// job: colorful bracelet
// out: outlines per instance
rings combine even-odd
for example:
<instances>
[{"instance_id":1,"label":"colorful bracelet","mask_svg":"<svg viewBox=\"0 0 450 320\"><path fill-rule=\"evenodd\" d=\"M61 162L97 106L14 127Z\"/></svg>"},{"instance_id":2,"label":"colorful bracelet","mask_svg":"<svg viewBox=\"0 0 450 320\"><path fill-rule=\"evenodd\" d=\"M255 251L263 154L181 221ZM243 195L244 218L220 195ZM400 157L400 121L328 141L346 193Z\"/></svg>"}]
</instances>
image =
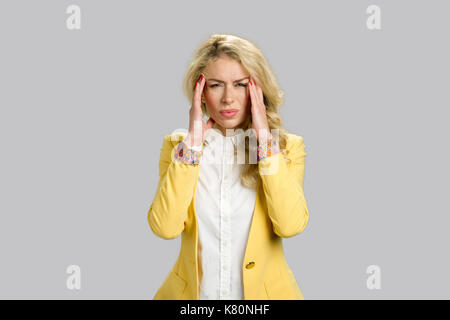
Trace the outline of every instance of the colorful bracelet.
<instances>
[{"instance_id":1,"label":"colorful bracelet","mask_svg":"<svg viewBox=\"0 0 450 320\"><path fill-rule=\"evenodd\" d=\"M257 151L257 160L258 162L266 158L279 153L280 151L278 140L275 136L272 136L272 139L268 139L266 143L258 144Z\"/></svg>"},{"instance_id":2,"label":"colorful bracelet","mask_svg":"<svg viewBox=\"0 0 450 320\"><path fill-rule=\"evenodd\" d=\"M181 141L178 145L175 155L175 159L180 162L185 164L194 165L194 166L199 165L201 156L202 155L202 151L197 151L193 149L188 147L184 142L185 141Z\"/></svg>"}]
</instances>

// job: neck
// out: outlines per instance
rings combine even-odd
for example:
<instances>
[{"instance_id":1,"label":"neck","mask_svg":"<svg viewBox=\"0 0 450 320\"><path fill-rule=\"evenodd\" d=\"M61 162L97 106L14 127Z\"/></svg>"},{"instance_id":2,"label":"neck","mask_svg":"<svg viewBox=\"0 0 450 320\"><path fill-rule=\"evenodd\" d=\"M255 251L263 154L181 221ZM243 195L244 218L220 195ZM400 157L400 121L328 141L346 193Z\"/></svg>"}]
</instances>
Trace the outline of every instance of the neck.
<instances>
[{"instance_id":1,"label":"neck","mask_svg":"<svg viewBox=\"0 0 450 320\"><path fill-rule=\"evenodd\" d=\"M219 130L222 135L225 136L226 136L226 132L227 128L224 128L217 124L217 122L215 122L212 128ZM238 126L234 128L228 128L228 130L232 130L230 134L227 136L232 136L238 133L235 131L242 128L245 132L245 129L240 126Z\"/></svg>"}]
</instances>

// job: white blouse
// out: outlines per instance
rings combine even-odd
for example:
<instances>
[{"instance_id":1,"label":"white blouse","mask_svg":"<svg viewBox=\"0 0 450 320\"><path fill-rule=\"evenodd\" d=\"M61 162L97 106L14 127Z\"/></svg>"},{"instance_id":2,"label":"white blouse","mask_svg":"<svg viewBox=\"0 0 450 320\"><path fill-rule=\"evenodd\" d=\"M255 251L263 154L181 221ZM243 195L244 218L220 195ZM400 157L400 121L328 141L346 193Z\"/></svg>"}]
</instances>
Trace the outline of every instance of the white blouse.
<instances>
[{"instance_id":1,"label":"white blouse","mask_svg":"<svg viewBox=\"0 0 450 320\"><path fill-rule=\"evenodd\" d=\"M234 154L234 150L245 141L239 131L232 136L224 136L216 129L211 129L206 132L204 140L205 144L202 155L195 198L195 208L197 216L199 235L198 257L200 290L199 295L199 300L244 300L244 295L242 277L242 267L256 199L256 191L242 185L240 176L244 165Z\"/></svg>"}]
</instances>

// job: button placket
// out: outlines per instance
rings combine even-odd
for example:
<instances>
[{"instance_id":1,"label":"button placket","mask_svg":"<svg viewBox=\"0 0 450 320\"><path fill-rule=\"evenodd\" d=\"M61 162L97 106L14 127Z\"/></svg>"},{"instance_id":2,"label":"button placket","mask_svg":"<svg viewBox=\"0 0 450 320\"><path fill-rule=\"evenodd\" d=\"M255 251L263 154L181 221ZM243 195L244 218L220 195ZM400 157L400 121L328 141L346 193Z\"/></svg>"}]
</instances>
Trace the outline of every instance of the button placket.
<instances>
[{"instance_id":1,"label":"button placket","mask_svg":"<svg viewBox=\"0 0 450 320\"><path fill-rule=\"evenodd\" d=\"M231 210L230 197L229 199L231 185L230 181L232 165L230 163L230 143L231 141L225 139L224 148L222 167L222 185L221 204L222 202L221 211L221 266L220 270L221 274L219 295L220 293L220 299L229 299L229 295L231 292L231 232L230 220Z\"/></svg>"},{"instance_id":2,"label":"button placket","mask_svg":"<svg viewBox=\"0 0 450 320\"><path fill-rule=\"evenodd\" d=\"M199 209L199 232L203 232L204 236L198 240L209 242L214 246L204 246L209 249L204 251L204 261L199 261L205 267L199 294L202 300L207 299L244 299L242 271L253 273L256 268L255 261L251 259L246 260L242 270L242 258L239 253L244 250L247 240L242 236L244 232L249 232L254 208L250 201L255 201L255 194L249 192L241 186L239 178L242 173L242 167L235 154L241 146L236 139L225 138L219 134L216 139L212 139L205 149L204 156L214 156L215 161L211 163L211 170L202 165L200 172L201 184L205 201L203 207Z\"/></svg>"},{"instance_id":3,"label":"button placket","mask_svg":"<svg viewBox=\"0 0 450 320\"><path fill-rule=\"evenodd\" d=\"M223 299L224 293L224 284L226 280L226 276L224 268L225 258L225 247L224 243L225 239L225 232L224 234L225 226L225 220L224 213L226 205L225 201L227 200L225 196L226 192L225 187L225 170L224 163L225 149L226 145L224 140L222 140L223 146L221 160L222 158L221 165L221 186L220 191L221 189L220 200L220 268L219 291L219 299Z\"/></svg>"}]
</instances>

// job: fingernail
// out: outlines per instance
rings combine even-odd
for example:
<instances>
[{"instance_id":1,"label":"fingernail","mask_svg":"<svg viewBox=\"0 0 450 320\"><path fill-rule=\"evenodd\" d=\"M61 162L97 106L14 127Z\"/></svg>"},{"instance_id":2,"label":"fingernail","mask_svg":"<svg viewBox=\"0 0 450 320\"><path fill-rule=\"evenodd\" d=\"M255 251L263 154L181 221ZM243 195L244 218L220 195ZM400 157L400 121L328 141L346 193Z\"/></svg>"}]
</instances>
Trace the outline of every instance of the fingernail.
<instances>
[{"instance_id":1,"label":"fingernail","mask_svg":"<svg viewBox=\"0 0 450 320\"><path fill-rule=\"evenodd\" d=\"M251 86L252 85L253 85L251 80L249 81Z\"/></svg>"},{"instance_id":2,"label":"fingernail","mask_svg":"<svg viewBox=\"0 0 450 320\"><path fill-rule=\"evenodd\" d=\"M203 75L201 73L200 78L200 82L203 78Z\"/></svg>"}]
</instances>

